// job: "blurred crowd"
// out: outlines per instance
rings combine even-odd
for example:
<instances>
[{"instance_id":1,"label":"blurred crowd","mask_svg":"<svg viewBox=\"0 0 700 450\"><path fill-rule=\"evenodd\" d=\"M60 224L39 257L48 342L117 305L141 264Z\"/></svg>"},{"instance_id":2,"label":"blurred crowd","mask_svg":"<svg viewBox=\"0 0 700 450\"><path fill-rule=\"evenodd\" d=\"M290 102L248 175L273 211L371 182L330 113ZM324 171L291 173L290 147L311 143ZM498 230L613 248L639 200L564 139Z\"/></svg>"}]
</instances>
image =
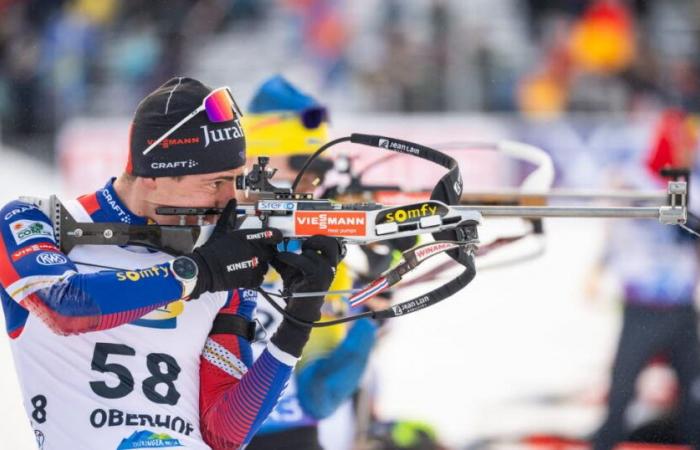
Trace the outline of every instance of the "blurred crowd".
<instances>
[{"instance_id":1,"label":"blurred crowd","mask_svg":"<svg viewBox=\"0 0 700 450\"><path fill-rule=\"evenodd\" d=\"M694 111L700 106L699 55L700 5L692 0L656 1L633 0L501 1L473 0L360 0L346 3L338 0L158 0L119 2L115 0L4 0L0 2L0 108L3 138L37 139L42 135L52 135L66 119L77 116L130 114L137 99L171 75L195 71L206 73L212 59L219 62L209 71L224 71L230 83L252 84L272 72L303 66L317 84L309 87L329 98L336 110L413 112L432 111L522 112L526 117L553 118L568 112L635 112L673 105ZM282 49L281 56L260 62L255 47L264 48L268 45ZM201 56L209 51L221 53L207 59ZM258 69L250 71L254 57Z\"/></svg>"},{"instance_id":2,"label":"blurred crowd","mask_svg":"<svg viewBox=\"0 0 700 450\"><path fill-rule=\"evenodd\" d=\"M50 154L54 134L64 121L77 116L114 115L133 111L136 102L164 80L186 69L184 47L195 45L237 22L257 16L265 3L247 0L180 0L120 2L116 0L2 0L0 5L0 113L3 137L11 142L18 142L21 148Z\"/></svg>"}]
</instances>

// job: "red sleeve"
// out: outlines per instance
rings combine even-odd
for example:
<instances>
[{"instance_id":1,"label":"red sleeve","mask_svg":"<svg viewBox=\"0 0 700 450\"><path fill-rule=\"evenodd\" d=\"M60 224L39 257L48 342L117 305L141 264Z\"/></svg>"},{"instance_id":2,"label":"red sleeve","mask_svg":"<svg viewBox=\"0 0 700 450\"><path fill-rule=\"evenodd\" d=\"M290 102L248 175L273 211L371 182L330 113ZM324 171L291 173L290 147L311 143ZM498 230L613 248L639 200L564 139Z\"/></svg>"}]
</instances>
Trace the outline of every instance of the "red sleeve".
<instances>
[{"instance_id":1,"label":"red sleeve","mask_svg":"<svg viewBox=\"0 0 700 450\"><path fill-rule=\"evenodd\" d=\"M236 449L248 443L267 417L274 407L291 374L296 359L273 346L268 347L258 359L253 363L250 343L243 337L230 334L215 334L209 336L201 357L200 378L200 419L203 438L214 450ZM250 298L240 299L251 291L240 290L232 293L229 304L221 310L219 314L232 314L241 316L251 321L252 311L247 303Z\"/></svg>"}]
</instances>

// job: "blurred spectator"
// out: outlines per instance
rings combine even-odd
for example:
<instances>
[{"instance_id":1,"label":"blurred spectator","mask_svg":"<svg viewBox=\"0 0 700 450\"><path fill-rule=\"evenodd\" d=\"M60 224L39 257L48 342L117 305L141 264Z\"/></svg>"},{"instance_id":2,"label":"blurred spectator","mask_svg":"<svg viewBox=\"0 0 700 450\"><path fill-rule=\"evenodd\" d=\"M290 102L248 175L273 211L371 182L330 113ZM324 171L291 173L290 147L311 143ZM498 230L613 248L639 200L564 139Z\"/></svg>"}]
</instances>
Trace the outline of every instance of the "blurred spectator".
<instances>
[{"instance_id":1,"label":"blurred spectator","mask_svg":"<svg viewBox=\"0 0 700 450\"><path fill-rule=\"evenodd\" d=\"M520 110L527 116L539 118L557 117L567 110L617 110L625 103L619 99L625 93L622 83L614 79L633 63L636 52L636 32L631 10L620 0L597 0L590 3L581 16L574 18L570 23L559 22L549 38L551 48L545 53L544 61L536 71L522 80L518 94Z\"/></svg>"},{"instance_id":2,"label":"blurred spectator","mask_svg":"<svg viewBox=\"0 0 700 450\"><path fill-rule=\"evenodd\" d=\"M0 109L3 137L16 141L17 146L41 153L50 160L53 135L66 119L105 110L111 115L130 113L140 97L154 86L185 69L185 44L193 46L208 35L219 31L227 25L234 7L241 5L241 13L254 18L256 8L247 0L157 0L133 2L120 2L113 0L18 0L0 3ZM114 95L110 86L125 86L126 98L103 98Z\"/></svg>"},{"instance_id":3,"label":"blurred spectator","mask_svg":"<svg viewBox=\"0 0 700 450\"><path fill-rule=\"evenodd\" d=\"M691 2L681 1L672 3L614 0L577 1L557 3L531 0L529 13L537 25L531 34L540 40L543 54L538 65L523 77L517 92L519 109L528 117L557 117L566 112L597 112L654 111L662 104L672 102L692 111L700 107L700 77L697 64L698 46L697 34L693 32L698 12L694 10ZM674 35L682 38L671 44L668 37L671 29L677 30Z\"/></svg>"},{"instance_id":4,"label":"blurred spectator","mask_svg":"<svg viewBox=\"0 0 700 450\"><path fill-rule=\"evenodd\" d=\"M323 78L326 83L333 83L344 77L346 70L345 51L349 37L348 27L343 18L342 2L335 0L285 0L287 5L296 17L296 22L299 26L298 31L302 47L319 66L321 70Z\"/></svg>"},{"instance_id":5,"label":"blurred spectator","mask_svg":"<svg viewBox=\"0 0 700 450\"><path fill-rule=\"evenodd\" d=\"M96 1L77 0L66 3L63 10L48 21L42 35L40 69L44 74L45 89L54 91L54 111L61 118L72 117L86 110L86 105L90 96L89 88L95 66L96 57L102 52L100 26L111 19L116 8L114 2L108 0L100 2L95 6Z\"/></svg>"},{"instance_id":6,"label":"blurred spectator","mask_svg":"<svg viewBox=\"0 0 700 450\"><path fill-rule=\"evenodd\" d=\"M634 26L629 9L624 6L620 0L599 0L591 5L574 25L569 42L570 50L573 61L582 71L601 74L615 74L627 68L635 56L635 47L636 43Z\"/></svg>"},{"instance_id":7,"label":"blurred spectator","mask_svg":"<svg viewBox=\"0 0 700 450\"><path fill-rule=\"evenodd\" d=\"M572 59L566 47L558 37L553 45L545 56L545 63L532 74L522 79L518 91L518 103L521 111L528 117L549 119L559 117L567 108L569 97L569 88L572 76ZM562 34L565 30L558 29L557 34Z\"/></svg>"},{"instance_id":8,"label":"blurred spectator","mask_svg":"<svg viewBox=\"0 0 700 450\"><path fill-rule=\"evenodd\" d=\"M698 340L698 322L694 302L694 295L700 273L697 242L690 234L650 221L615 221L607 243L603 265L618 278L622 288L624 305L623 326L613 367L609 392L607 417L593 439L594 450L609 450L629 435L625 413L634 395L637 377L654 356L665 355L677 374L680 400L678 419L681 438L695 448L700 444L700 344ZM682 167L693 167L698 143L697 129L691 128L686 115L679 111L669 110L662 116L643 171L627 172L626 181L627 187L639 188L660 187L665 183L657 171L665 166ZM621 169L617 174L625 174Z\"/></svg>"}]
</instances>

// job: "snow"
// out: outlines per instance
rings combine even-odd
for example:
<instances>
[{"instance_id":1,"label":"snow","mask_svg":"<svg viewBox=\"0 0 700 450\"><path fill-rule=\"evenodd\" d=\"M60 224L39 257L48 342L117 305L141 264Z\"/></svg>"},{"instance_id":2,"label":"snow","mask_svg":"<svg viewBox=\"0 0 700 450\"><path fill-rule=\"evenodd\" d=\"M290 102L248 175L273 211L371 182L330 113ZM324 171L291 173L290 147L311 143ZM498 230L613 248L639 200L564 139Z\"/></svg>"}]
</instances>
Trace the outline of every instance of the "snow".
<instances>
[{"instance_id":1,"label":"snow","mask_svg":"<svg viewBox=\"0 0 700 450\"><path fill-rule=\"evenodd\" d=\"M477 273L475 280L457 295L419 313L395 320L389 333L374 355L373 363L379 376L379 412L384 417L421 419L434 425L446 442L456 446L479 440L521 435L528 432L554 432L582 437L597 426L602 411L598 405L575 401L596 390L604 382L619 325L613 310L592 303L583 296L583 288L590 269L597 259L602 241L602 223L591 220L558 219L545 222L547 251L544 256L531 262ZM414 297L438 285L411 286L400 298ZM483 229L498 227L496 223L487 223Z\"/></svg>"}]
</instances>

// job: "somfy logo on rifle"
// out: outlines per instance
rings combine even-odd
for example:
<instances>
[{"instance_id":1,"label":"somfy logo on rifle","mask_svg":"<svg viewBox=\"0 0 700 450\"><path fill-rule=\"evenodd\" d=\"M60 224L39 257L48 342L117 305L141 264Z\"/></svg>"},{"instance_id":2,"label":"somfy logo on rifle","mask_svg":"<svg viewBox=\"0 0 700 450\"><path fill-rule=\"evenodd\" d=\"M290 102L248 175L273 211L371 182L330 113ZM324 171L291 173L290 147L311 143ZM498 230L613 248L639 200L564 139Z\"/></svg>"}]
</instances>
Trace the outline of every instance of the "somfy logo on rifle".
<instances>
[{"instance_id":1,"label":"somfy logo on rifle","mask_svg":"<svg viewBox=\"0 0 700 450\"><path fill-rule=\"evenodd\" d=\"M448 212L447 208L442 204L435 202L425 202L394 208L378 213L375 224L390 223L394 222L401 223L408 221L415 221L423 217L435 215L443 215Z\"/></svg>"}]
</instances>

